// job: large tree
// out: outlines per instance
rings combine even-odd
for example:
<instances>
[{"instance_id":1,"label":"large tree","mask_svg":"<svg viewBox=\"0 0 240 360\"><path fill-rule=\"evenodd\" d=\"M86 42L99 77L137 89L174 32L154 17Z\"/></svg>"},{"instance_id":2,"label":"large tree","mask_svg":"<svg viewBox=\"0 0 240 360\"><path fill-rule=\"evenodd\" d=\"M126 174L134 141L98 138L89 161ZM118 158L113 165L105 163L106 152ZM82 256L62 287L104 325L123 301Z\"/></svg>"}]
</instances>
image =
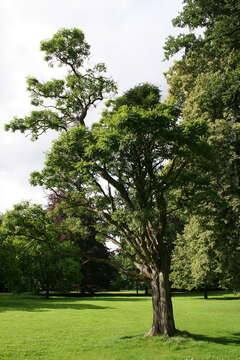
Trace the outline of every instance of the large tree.
<instances>
[{"instance_id":1,"label":"large tree","mask_svg":"<svg viewBox=\"0 0 240 360\"><path fill-rule=\"evenodd\" d=\"M43 172L32 174L32 183L41 185L53 190L62 189L70 197L69 201L73 201L78 192L78 205L98 214L98 228L100 233L102 228L106 238L112 241L130 258L142 275L148 278L151 282L153 298L153 325L148 335L154 335L160 333L171 336L175 331L169 284L170 256L173 245L169 227L170 223L169 217L175 211L176 203L173 198L172 191L191 179L186 177L185 169L192 158L204 152L204 145L198 137L199 127L194 128L190 125L183 127L177 123L177 114L171 106L159 103L155 99L154 103L150 102L148 107L140 105L130 106L125 105L118 107L118 103L109 110L106 110L100 122L93 125L92 129L87 129L82 126L73 128L56 141L48 155ZM154 87L147 84L137 87L135 91L149 87L149 98Z\"/></svg>"},{"instance_id":2,"label":"large tree","mask_svg":"<svg viewBox=\"0 0 240 360\"><path fill-rule=\"evenodd\" d=\"M240 24L239 20L240 4L237 0L206 1L202 0L185 0L183 9L179 15L174 21L174 25L189 31L174 38L170 37L165 45L166 56L169 57L181 51L182 56L172 67L166 75L170 86L169 93L169 101L180 109L183 122L195 121L205 123L207 128L205 137L215 150L215 161L212 171L208 171L209 188L205 194L205 201L201 203L201 209L197 208L195 214L200 211L201 217L205 216L205 225L209 225L209 213L212 212L211 221L214 225L214 236L218 238L217 244L223 266L226 274L226 284L231 287L238 288L237 275L239 271L239 241L240 225L239 220L240 198L240 109L239 105L240 85L240 59L239 55L240 41Z\"/></svg>"},{"instance_id":3,"label":"large tree","mask_svg":"<svg viewBox=\"0 0 240 360\"><path fill-rule=\"evenodd\" d=\"M48 155L43 172L32 174L32 184L39 184L56 193L63 193L68 203L96 214L97 218L96 223L99 233L116 244L124 255L129 257L143 277L147 277L151 281L153 304L153 323L148 335L163 334L169 336L176 334L169 284L170 258L174 237L171 230L173 212L181 205L181 194L176 196L178 187L182 188L187 183L194 184L190 163L195 162L205 163L206 147L199 136L205 130L201 123L189 123L182 125L178 122L179 113L173 105L160 104L160 96L158 88L150 84L144 84L131 89L121 97L110 103L101 120L89 129L85 125L84 120L88 109L97 100L115 89L114 83L101 75L96 75L96 71L106 70L102 64L90 70L82 71L83 60L88 56L89 46L85 43L83 35L79 30L61 30L50 40L42 43L42 49L46 54L46 59L52 66L55 62L68 66L69 72L64 80L53 80L44 84L31 78L28 82L34 105L43 108L22 119L16 118L6 128L25 132L30 131L35 138L48 129L65 130L64 134L54 144ZM200 178L198 186L207 186Z\"/></svg>"}]
</instances>

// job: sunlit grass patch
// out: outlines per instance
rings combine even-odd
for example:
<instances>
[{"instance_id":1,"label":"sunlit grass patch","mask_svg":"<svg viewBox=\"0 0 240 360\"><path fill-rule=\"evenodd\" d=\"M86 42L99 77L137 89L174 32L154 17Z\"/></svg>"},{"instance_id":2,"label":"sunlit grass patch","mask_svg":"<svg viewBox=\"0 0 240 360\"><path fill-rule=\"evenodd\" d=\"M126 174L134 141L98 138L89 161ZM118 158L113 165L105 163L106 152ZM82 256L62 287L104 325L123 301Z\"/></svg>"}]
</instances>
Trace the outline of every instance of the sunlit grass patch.
<instances>
[{"instance_id":1,"label":"sunlit grass patch","mask_svg":"<svg viewBox=\"0 0 240 360\"><path fill-rule=\"evenodd\" d=\"M56 297L49 300L34 296L0 296L0 313L1 321L0 344L0 360L20 360L24 359L35 360L40 359L47 360L90 360L94 359L113 360L129 359L134 360L153 360L157 359L182 360L235 360L240 359L240 324L238 320L240 311L240 299L232 294L218 296L214 293L209 300L205 300L200 296L177 296L173 298L176 321L176 325L180 332L176 337L169 339L159 336L147 339L144 335L151 325L151 297L121 297L72 298Z\"/></svg>"}]
</instances>

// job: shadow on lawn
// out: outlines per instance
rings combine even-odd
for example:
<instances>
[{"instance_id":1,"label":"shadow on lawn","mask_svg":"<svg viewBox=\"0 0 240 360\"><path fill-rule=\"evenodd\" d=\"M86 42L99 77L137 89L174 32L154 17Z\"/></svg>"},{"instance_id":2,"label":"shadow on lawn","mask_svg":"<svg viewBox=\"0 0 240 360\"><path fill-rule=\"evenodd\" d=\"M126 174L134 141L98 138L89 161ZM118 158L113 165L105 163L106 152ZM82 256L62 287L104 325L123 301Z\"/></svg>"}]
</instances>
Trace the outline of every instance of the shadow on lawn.
<instances>
[{"instance_id":1,"label":"shadow on lawn","mask_svg":"<svg viewBox=\"0 0 240 360\"><path fill-rule=\"evenodd\" d=\"M50 297L50 299L45 299L40 297L34 296L22 296L15 295L11 296L2 296L0 299L0 312L12 311L16 311L41 312L57 309L62 310L66 309L79 310L96 310L113 309L113 307L98 305L90 303L94 301L94 303L101 301L113 302L113 303L118 301L125 302L145 301L150 299L142 298L110 297L97 297L83 298L77 297L79 298L61 297L63 298Z\"/></svg>"},{"instance_id":2,"label":"shadow on lawn","mask_svg":"<svg viewBox=\"0 0 240 360\"><path fill-rule=\"evenodd\" d=\"M232 333L231 335L227 336L212 337L210 336L198 334L194 334L187 332L182 332L182 333L186 338L190 338L197 341L202 341L215 343L225 345L240 345L240 333Z\"/></svg>"},{"instance_id":3,"label":"shadow on lawn","mask_svg":"<svg viewBox=\"0 0 240 360\"><path fill-rule=\"evenodd\" d=\"M94 305L95 304L88 304L85 298L82 303L79 299L59 299L53 298L51 299L32 298L21 298L16 297L14 298L9 297L3 301L0 302L0 312L12 311L16 311L21 310L19 311L38 312L42 312L52 310L64 310L68 309L73 310L94 310L98 309L99 310L110 309L110 307Z\"/></svg>"},{"instance_id":4,"label":"shadow on lawn","mask_svg":"<svg viewBox=\"0 0 240 360\"><path fill-rule=\"evenodd\" d=\"M211 343L215 343L223 345L240 345L240 333L233 333L228 336L213 337L205 335L197 334L193 334L186 331L179 331L177 335L181 337L186 340L191 339L197 341L202 341ZM141 333L140 335L126 336L120 337L120 340L134 340L145 337ZM162 339L165 343L166 339L166 338L163 337ZM169 340L171 341L171 337Z\"/></svg>"},{"instance_id":5,"label":"shadow on lawn","mask_svg":"<svg viewBox=\"0 0 240 360\"><path fill-rule=\"evenodd\" d=\"M226 297L222 296L224 297L211 297L206 300L239 300L240 302L240 297L238 296L232 296Z\"/></svg>"},{"instance_id":6,"label":"shadow on lawn","mask_svg":"<svg viewBox=\"0 0 240 360\"><path fill-rule=\"evenodd\" d=\"M119 302L117 301L127 302L144 301L148 301L152 299L150 298L137 297L133 297L127 298L129 297L94 297L92 298L88 298L89 300L100 301Z\"/></svg>"},{"instance_id":7,"label":"shadow on lawn","mask_svg":"<svg viewBox=\"0 0 240 360\"><path fill-rule=\"evenodd\" d=\"M184 297L198 300L201 299L208 301L215 300L240 300L240 298L239 294L233 295L229 295L229 292L219 291L209 291L208 294L208 298L206 299L204 299L204 294L200 292L193 292L177 293L173 293L172 296L175 297Z\"/></svg>"}]
</instances>

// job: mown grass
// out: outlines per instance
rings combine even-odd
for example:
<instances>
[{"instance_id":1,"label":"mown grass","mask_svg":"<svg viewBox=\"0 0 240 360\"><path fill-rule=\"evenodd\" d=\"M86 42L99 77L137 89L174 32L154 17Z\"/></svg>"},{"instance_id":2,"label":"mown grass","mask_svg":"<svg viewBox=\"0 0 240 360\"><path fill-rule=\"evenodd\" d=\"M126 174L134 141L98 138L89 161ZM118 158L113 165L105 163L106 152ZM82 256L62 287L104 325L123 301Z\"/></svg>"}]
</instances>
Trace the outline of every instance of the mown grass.
<instances>
[{"instance_id":1,"label":"mown grass","mask_svg":"<svg viewBox=\"0 0 240 360\"><path fill-rule=\"evenodd\" d=\"M144 333L151 325L151 297L113 297L81 298L53 298L49 300L32 296L0 296L0 316L1 320L0 341L0 360L20 360L24 359L33 360L91 360L95 359L112 360L167 360L235 360L240 359L240 299L234 296L227 295L211 296L209 300L205 300L200 296L177 296L173 298L177 329L189 332L168 340L161 337L144 338Z\"/></svg>"}]
</instances>

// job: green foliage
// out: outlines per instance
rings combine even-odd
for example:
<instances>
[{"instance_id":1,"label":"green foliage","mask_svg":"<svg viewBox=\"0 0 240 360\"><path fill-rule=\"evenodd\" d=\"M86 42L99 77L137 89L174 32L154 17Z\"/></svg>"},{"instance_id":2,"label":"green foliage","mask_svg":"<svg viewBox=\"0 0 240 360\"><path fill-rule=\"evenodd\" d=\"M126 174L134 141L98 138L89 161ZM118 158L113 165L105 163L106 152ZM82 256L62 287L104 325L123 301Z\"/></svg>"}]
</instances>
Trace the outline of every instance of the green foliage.
<instances>
[{"instance_id":1,"label":"green foliage","mask_svg":"<svg viewBox=\"0 0 240 360\"><path fill-rule=\"evenodd\" d=\"M119 271L117 275L113 280L111 286L111 290L129 290L133 291L134 289L138 291L139 290L143 290L147 291L150 286L150 282L146 279L144 279L137 274L136 271L135 267L131 260L125 256L120 252L115 251L114 260L117 265L118 265L119 269L124 269L124 271Z\"/></svg>"},{"instance_id":2,"label":"green foliage","mask_svg":"<svg viewBox=\"0 0 240 360\"><path fill-rule=\"evenodd\" d=\"M126 105L129 107L135 106L144 108L145 109L153 107L160 102L160 91L158 87L152 84L148 83L144 83L134 87L125 92L122 96L118 97L114 100L108 102L108 106L113 104L113 109L116 110L121 106Z\"/></svg>"},{"instance_id":3,"label":"green foliage","mask_svg":"<svg viewBox=\"0 0 240 360\"><path fill-rule=\"evenodd\" d=\"M61 241L71 241L78 250L81 257L80 265L82 277L77 281L75 288L80 290L83 293L88 293L93 294L97 291L105 291L109 289L116 276L116 270L112 263L112 259L111 252L105 244L105 229L98 216L87 209L83 206L80 206L80 202L84 199L77 192L69 194L69 193L60 192L50 195L48 208L61 233Z\"/></svg>"},{"instance_id":4,"label":"green foliage","mask_svg":"<svg viewBox=\"0 0 240 360\"><path fill-rule=\"evenodd\" d=\"M201 224L200 219L193 215L185 226L183 233L178 235L172 259L172 269L171 278L173 287L181 289L209 289L212 287L218 287L222 274L221 263L219 257L219 253L217 249L215 234L208 223L208 229L206 229L206 224Z\"/></svg>"},{"instance_id":5,"label":"green foliage","mask_svg":"<svg viewBox=\"0 0 240 360\"><path fill-rule=\"evenodd\" d=\"M215 51L222 53L223 48L235 49L240 47L239 36L240 32L239 15L240 6L238 1L234 0L221 0L217 2L213 0L208 1L202 0L185 0L183 9L178 16L173 21L174 26L183 28L187 28L193 31L200 28L202 31L202 35L199 35L199 44L202 48L203 52L208 51L210 55ZM196 37L194 33L188 34L180 34L175 40L172 36L165 46L168 51L168 54L171 55L183 48L185 55L189 54L189 50L194 53L196 49L194 45L194 41Z\"/></svg>"},{"instance_id":6,"label":"green foliage","mask_svg":"<svg viewBox=\"0 0 240 360\"><path fill-rule=\"evenodd\" d=\"M6 125L6 130L29 132L32 134L32 139L35 140L43 133L50 129L58 131L66 130L71 126L85 125L84 121L90 108L95 105L97 101L102 100L107 96L116 92L116 86L113 80L105 76L106 70L106 66L100 62L91 68L84 67L84 63L90 57L90 46L85 42L83 33L77 29L63 29L54 34L51 40L41 42L41 50L45 52L45 60L52 66L56 65L65 66L68 72L64 79L53 79L45 82L41 82L32 76L27 79L27 90L29 91L32 101L32 105L40 109L32 111L30 115L23 118L15 117L10 123Z\"/></svg>"},{"instance_id":7,"label":"green foliage","mask_svg":"<svg viewBox=\"0 0 240 360\"><path fill-rule=\"evenodd\" d=\"M45 41L41 41L41 50L46 53L45 60L52 66L56 62L59 66L69 64L69 66L73 66L75 68L81 67L86 59L90 54L90 46L85 42L85 38L84 33L80 30L76 28L70 29L65 29L63 28L53 35L52 39Z\"/></svg>"},{"instance_id":8,"label":"green foliage","mask_svg":"<svg viewBox=\"0 0 240 360\"><path fill-rule=\"evenodd\" d=\"M1 266L0 279L0 284L1 290L3 290L16 289L18 286L20 282L21 276L21 272L18 265L19 265L17 259L17 251L15 247L11 242L12 241L6 241L1 235L0 246L0 262Z\"/></svg>"},{"instance_id":9,"label":"green foliage","mask_svg":"<svg viewBox=\"0 0 240 360\"><path fill-rule=\"evenodd\" d=\"M201 189L201 194L195 188L194 206L188 209L188 216L196 215L201 221L201 230L199 234L207 234L210 228L211 233L207 253L214 247L215 251L214 257L221 268L220 285L238 290L239 254L239 208L240 200L239 196L240 182L240 148L239 125L240 118L239 105L239 98L240 84L239 80L240 68L239 48L240 44L239 2L234 0L209 1L201 0L186 0L182 11L174 21L174 25L189 29L190 33L169 38L165 46L167 57L176 54L179 50L183 54L181 59L174 64L167 74L167 78L170 86L169 95L169 102L181 109L181 118L183 123L191 123L196 122L205 123L206 127L205 138L213 150L212 155L212 168L205 169L205 177L208 181L208 187ZM186 241L195 242L190 225L191 219L181 239ZM203 171L196 166L192 169L197 179ZM186 258L188 258L186 245L185 250ZM196 244L196 255L199 249ZM212 276L216 272L213 267ZM199 247L202 242L199 237ZM194 261L189 266L194 266Z\"/></svg>"},{"instance_id":10,"label":"green foliage","mask_svg":"<svg viewBox=\"0 0 240 360\"><path fill-rule=\"evenodd\" d=\"M8 273L10 266L5 269L3 275L3 282L9 290L14 290L21 291L26 290L34 291L67 290L72 287L72 284L79 281L81 277L79 260L75 257L69 257L69 254L73 255L77 253L77 249L69 242L61 242L60 237L61 233L50 217L48 212L39 205L32 205L27 202L23 202L15 205L13 210L8 211L3 217L1 229L1 233L4 238L5 243L10 245L6 246L5 252L8 251L6 258L8 262L12 261L12 270ZM1 247L0 253L4 255L4 247ZM1 266L4 266L4 262L1 262ZM7 269L7 276L4 275Z\"/></svg>"}]
</instances>

